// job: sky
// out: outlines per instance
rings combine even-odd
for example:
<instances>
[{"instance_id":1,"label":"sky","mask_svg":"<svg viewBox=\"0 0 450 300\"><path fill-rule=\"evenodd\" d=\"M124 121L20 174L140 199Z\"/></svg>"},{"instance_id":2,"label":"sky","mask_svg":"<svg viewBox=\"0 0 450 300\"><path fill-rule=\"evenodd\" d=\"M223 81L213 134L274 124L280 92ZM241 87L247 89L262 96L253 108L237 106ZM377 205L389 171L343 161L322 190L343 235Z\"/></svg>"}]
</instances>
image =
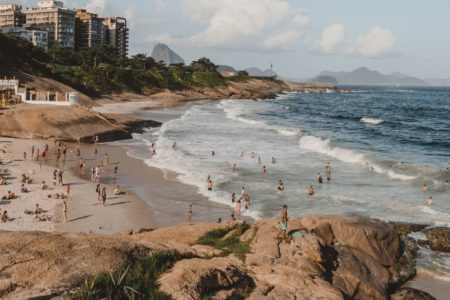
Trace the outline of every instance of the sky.
<instances>
[{"instance_id":1,"label":"sky","mask_svg":"<svg viewBox=\"0 0 450 300\"><path fill-rule=\"evenodd\" d=\"M450 40L449 36L450 22L450 1L440 0L427 1L419 0L308 0L96 0L64 0L65 6L71 8L85 8L102 16L122 16L128 19L130 30L130 54L143 53L151 54L153 46L159 42L166 43L188 62L203 57L209 57L214 63L230 65L238 69L244 69L249 67L270 68L271 62L276 72L285 78L300 79L313 77L323 70L336 71L349 71L363 66L385 73L399 72L423 78L435 77L450 78ZM27 7L35 4L38 0L14 0ZM0 3L9 3L13 0L0 0Z\"/></svg>"}]
</instances>

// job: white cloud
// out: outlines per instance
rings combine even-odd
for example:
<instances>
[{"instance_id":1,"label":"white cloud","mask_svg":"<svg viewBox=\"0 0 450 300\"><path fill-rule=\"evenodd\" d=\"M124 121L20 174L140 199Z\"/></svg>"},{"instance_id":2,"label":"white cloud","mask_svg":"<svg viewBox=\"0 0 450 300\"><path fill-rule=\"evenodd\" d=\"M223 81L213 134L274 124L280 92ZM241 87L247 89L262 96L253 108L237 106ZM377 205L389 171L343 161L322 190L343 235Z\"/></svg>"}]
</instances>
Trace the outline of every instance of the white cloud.
<instances>
[{"instance_id":1,"label":"white cloud","mask_svg":"<svg viewBox=\"0 0 450 300\"><path fill-rule=\"evenodd\" d=\"M311 48L312 52L327 55L337 55L356 56L372 58L382 57L391 53L397 41L397 37L395 35L390 29L377 26L367 33L361 35L356 39L349 36L348 31L344 25L339 23L335 23L322 31L321 37L314 42Z\"/></svg>"},{"instance_id":2,"label":"white cloud","mask_svg":"<svg viewBox=\"0 0 450 300\"><path fill-rule=\"evenodd\" d=\"M105 9L107 4L107 0L92 0L86 4L86 10L90 12L99 13L105 12L104 11Z\"/></svg>"},{"instance_id":3,"label":"white cloud","mask_svg":"<svg viewBox=\"0 0 450 300\"><path fill-rule=\"evenodd\" d=\"M391 30L387 28L381 28L376 25L371 31L364 35L359 36L357 43L356 52L364 56L371 57L376 57L388 54L392 51L397 41L397 38Z\"/></svg>"},{"instance_id":4,"label":"white cloud","mask_svg":"<svg viewBox=\"0 0 450 300\"><path fill-rule=\"evenodd\" d=\"M190 35L181 37L165 34L149 37L148 41L170 43L168 44L204 48L212 48L234 50L273 51L280 50L286 50L294 46L302 34L303 29L309 22L309 17L302 11L293 9L287 1L283 0L206 0L182 0L182 7L185 18L201 27L198 31Z\"/></svg>"},{"instance_id":5,"label":"white cloud","mask_svg":"<svg viewBox=\"0 0 450 300\"><path fill-rule=\"evenodd\" d=\"M327 54L334 54L340 51L347 37L347 34L345 26L339 23L336 23L326 28L322 32L321 37L316 43L316 48L320 53Z\"/></svg>"}]
</instances>

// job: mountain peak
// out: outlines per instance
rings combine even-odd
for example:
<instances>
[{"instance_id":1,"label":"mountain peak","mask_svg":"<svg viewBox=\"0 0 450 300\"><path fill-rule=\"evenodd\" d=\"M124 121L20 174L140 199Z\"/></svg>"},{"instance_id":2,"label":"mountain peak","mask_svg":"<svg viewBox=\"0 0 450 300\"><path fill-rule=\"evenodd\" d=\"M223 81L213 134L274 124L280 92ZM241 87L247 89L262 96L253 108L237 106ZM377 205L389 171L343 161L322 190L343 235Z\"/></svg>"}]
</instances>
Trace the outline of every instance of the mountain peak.
<instances>
[{"instance_id":1,"label":"mountain peak","mask_svg":"<svg viewBox=\"0 0 450 300\"><path fill-rule=\"evenodd\" d=\"M186 63L185 62L184 59L171 49L165 44L159 43L154 46L151 56L157 62L162 61L167 65L182 64Z\"/></svg>"}]
</instances>

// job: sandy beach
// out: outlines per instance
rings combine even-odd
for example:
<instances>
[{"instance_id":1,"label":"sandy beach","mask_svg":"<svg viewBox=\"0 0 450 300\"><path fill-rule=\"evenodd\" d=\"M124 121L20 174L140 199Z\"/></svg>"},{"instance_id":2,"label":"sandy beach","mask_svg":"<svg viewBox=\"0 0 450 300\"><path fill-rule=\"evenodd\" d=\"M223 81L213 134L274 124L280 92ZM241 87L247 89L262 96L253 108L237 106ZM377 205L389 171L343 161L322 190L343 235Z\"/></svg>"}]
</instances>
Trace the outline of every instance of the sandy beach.
<instances>
[{"instance_id":1,"label":"sandy beach","mask_svg":"<svg viewBox=\"0 0 450 300\"><path fill-rule=\"evenodd\" d=\"M146 204L133 194L117 196L113 195L114 185L108 184L100 184L107 188L107 197L105 206L97 199L96 184L88 180L84 180L69 170L69 166L77 161L73 151L68 151L66 165L58 164L52 154L53 143L49 141L2 139L1 146L5 151L0 158L7 164L1 167L8 170L6 177L8 184L1 186L0 194L4 195L8 191L14 192L19 198L12 200L2 200L0 207L2 211L7 210L9 216L12 220L5 223L0 223L0 230L27 231L91 232L106 234L129 230L135 228L154 228L155 224L150 211ZM31 148L34 144L36 149L44 149L46 142L50 147L50 155L46 161L31 159ZM28 215L23 212L27 210L34 210L36 203L46 212L40 216L46 215L50 221L38 221L34 215ZM63 213L63 200L54 198L55 193L67 194L67 186L70 182L70 192L67 200L67 222L64 222ZM53 185L53 166L58 165L58 170L63 169L63 186ZM24 173L32 179L33 183L24 185L30 192L20 193L21 184L20 177ZM49 188L48 190L41 190L41 181L45 181ZM112 171L111 166L106 166L105 175ZM27 152L27 160L23 159L23 152ZM88 165L91 160L86 159ZM52 194L52 198L47 197Z\"/></svg>"}]
</instances>

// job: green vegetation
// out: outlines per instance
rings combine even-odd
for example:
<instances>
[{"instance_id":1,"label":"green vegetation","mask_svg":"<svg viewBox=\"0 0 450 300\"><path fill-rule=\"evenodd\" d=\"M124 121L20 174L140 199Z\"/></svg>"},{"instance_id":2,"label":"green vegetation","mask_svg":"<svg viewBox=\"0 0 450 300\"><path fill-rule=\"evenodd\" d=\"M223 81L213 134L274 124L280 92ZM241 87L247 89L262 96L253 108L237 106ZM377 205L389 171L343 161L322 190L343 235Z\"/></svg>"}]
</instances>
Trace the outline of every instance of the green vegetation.
<instances>
[{"instance_id":1,"label":"green vegetation","mask_svg":"<svg viewBox=\"0 0 450 300\"><path fill-rule=\"evenodd\" d=\"M179 260L193 257L190 255L184 255L174 251L168 252L161 252L147 258L138 259L124 270L112 273L101 273L91 280L86 280L84 284L78 289L72 298L75 299L87 299L91 300L98 299L109 299L113 300L132 299L142 299L153 300L170 299L170 297L158 290L157 280L160 275L170 269Z\"/></svg>"},{"instance_id":2,"label":"green vegetation","mask_svg":"<svg viewBox=\"0 0 450 300\"><path fill-rule=\"evenodd\" d=\"M211 246L215 248L223 251L223 255L227 255L233 253L237 257L243 261L245 260L245 255L249 252L251 240L244 242L240 241L240 238L244 232L248 230L251 226L246 223L242 223L228 228L221 228L210 231L200 238L197 242L199 244Z\"/></svg>"},{"instance_id":3,"label":"green vegetation","mask_svg":"<svg viewBox=\"0 0 450 300\"><path fill-rule=\"evenodd\" d=\"M176 90L191 89L197 87L223 87L227 85L225 80L216 70L216 66L206 57L193 62L189 66L181 65L167 66L144 54L138 54L128 58L120 58L115 48L104 46L93 49L86 49L77 52L59 47L52 47L46 52L42 49L34 46L28 41L8 35L0 34L0 72L15 72L20 71L35 75L48 77L64 83L91 96L97 96L105 94L125 92L144 93L164 89Z\"/></svg>"}]
</instances>

